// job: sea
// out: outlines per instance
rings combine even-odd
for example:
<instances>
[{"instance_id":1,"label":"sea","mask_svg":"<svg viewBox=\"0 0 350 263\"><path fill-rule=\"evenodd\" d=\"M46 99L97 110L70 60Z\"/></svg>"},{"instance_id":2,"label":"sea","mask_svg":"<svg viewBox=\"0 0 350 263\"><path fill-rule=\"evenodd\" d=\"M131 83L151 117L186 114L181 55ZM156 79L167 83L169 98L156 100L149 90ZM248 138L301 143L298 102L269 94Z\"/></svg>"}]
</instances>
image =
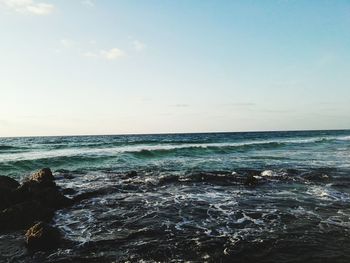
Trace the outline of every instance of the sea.
<instances>
[{"instance_id":1,"label":"sea","mask_svg":"<svg viewBox=\"0 0 350 263\"><path fill-rule=\"evenodd\" d=\"M65 240L61 247L50 251L31 253L26 250L23 244L23 231L0 234L0 262L323 262L350 262L350 130L298 131L133 135L38 137L0 138L0 174L22 180L33 172L44 167L51 168L56 178L56 182L70 198L89 191L97 194L70 207L57 211L51 223L60 230Z\"/></svg>"}]
</instances>

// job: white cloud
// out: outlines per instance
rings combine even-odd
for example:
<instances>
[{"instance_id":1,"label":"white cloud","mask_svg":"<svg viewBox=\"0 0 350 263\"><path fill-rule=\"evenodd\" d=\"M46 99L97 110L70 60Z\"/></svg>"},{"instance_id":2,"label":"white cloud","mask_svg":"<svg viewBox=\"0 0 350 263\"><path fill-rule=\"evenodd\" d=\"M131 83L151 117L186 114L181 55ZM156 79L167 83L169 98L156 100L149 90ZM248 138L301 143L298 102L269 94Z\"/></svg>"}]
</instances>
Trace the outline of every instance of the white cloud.
<instances>
[{"instance_id":1,"label":"white cloud","mask_svg":"<svg viewBox=\"0 0 350 263\"><path fill-rule=\"evenodd\" d=\"M126 55L125 52L117 48L112 48L112 49L105 51L106 50L101 50L100 53L101 57L102 57L108 60L115 60L119 58L124 57Z\"/></svg>"},{"instance_id":2,"label":"white cloud","mask_svg":"<svg viewBox=\"0 0 350 263\"><path fill-rule=\"evenodd\" d=\"M101 50L98 52L92 52L88 51L82 54L85 57L93 58L97 58L109 60L116 60L122 57L126 56L126 53L122 50L118 48L112 48L112 49L105 51L107 50Z\"/></svg>"},{"instance_id":3,"label":"white cloud","mask_svg":"<svg viewBox=\"0 0 350 263\"><path fill-rule=\"evenodd\" d=\"M142 42L137 40L134 40L132 43L133 46L136 51L143 51L146 47L145 43Z\"/></svg>"},{"instance_id":4,"label":"white cloud","mask_svg":"<svg viewBox=\"0 0 350 263\"><path fill-rule=\"evenodd\" d=\"M51 14L54 10L55 9L54 5L46 3L39 3L33 0L0 0L0 3L4 6L13 11L25 14L42 15L47 15Z\"/></svg>"},{"instance_id":5,"label":"white cloud","mask_svg":"<svg viewBox=\"0 0 350 263\"><path fill-rule=\"evenodd\" d=\"M109 49L106 50L102 49L98 49L96 46L92 51L91 49L91 45L95 46L97 42L94 40L85 43L78 42L74 40L66 38L62 38L60 41L61 46L62 46L66 49L68 49L79 54L84 57L91 58L103 59L108 60L116 60L118 59L126 56L126 52L123 50L116 47ZM87 49L83 48L85 47L88 45Z\"/></svg>"},{"instance_id":6,"label":"white cloud","mask_svg":"<svg viewBox=\"0 0 350 263\"><path fill-rule=\"evenodd\" d=\"M95 7L95 3L93 1L89 0L84 0L80 2L82 3L82 4L90 8L91 8Z\"/></svg>"}]
</instances>

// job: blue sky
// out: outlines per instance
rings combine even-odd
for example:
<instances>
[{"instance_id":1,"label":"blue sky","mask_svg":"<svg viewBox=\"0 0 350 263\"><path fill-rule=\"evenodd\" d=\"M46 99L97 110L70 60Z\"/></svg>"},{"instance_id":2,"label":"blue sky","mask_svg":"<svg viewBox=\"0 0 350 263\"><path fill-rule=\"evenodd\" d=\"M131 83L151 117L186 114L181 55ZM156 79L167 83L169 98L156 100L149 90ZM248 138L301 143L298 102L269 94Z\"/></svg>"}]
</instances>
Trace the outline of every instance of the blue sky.
<instances>
[{"instance_id":1,"label":"blue sky","mask_svg":"<svg viewBox=\"0 0 350 263\"><path fill-rule=\"evenodd\" d=\"M271 130L322 129L350 128L350 2L346 0L331 1L313 0L308 1L286 0L264 1L148 0L139 1L75 0L0 0L0 136L98 134L187 132Z\"/></svg>"}]
</instances>

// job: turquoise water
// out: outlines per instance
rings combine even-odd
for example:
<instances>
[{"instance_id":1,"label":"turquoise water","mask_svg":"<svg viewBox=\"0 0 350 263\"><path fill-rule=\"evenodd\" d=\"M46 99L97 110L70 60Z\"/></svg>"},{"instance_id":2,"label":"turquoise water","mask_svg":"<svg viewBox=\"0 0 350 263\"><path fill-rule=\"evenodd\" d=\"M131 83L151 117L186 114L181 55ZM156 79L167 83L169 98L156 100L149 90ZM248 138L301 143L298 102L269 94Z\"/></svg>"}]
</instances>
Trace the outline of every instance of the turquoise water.
<instances>
[{"instance_id":1,"label":"turquoise water","mask_svg":"<svg viewBox=\"0 0 350 263\"><path fill-rule=\"evenodd\" d=\"M124 171L138 169L150 169L171 171L212 170L231 170L237 168L263 169L268 168L350 168L350 131L340 131L285 132L222 133L202 134L141 135L111 136L44 137L10 138L0 138L0 170L2 174L17 177L31 172L44 166L48 166L55 170L60 169L83 172L92 171Z\"/></svg>"},{"instance_id":2,"label":"turquoise water","mask_svg":"<svg viewBox=\"0 0 350 263\"><path fill-rule=\"evenodd\" d=\"M95 191L98 195L66 209L57 212L53 222L63 233L67 243L54 251L32 255L18 249L8 249L14 238L14 234L0 235L0 261L11 259L15 262L148 262L234 262L350 262L350 130L337 131L264 132L234 133L103 136L0 138L0 174L20 179L39 168L50 167L54 172L59 186L70 191L66 193L72 197L81 193ZM251 175L256 179L254 186L246 183ZM22 235L18 235L16 244L21 242Z\"/></svg>"}]
</instances>

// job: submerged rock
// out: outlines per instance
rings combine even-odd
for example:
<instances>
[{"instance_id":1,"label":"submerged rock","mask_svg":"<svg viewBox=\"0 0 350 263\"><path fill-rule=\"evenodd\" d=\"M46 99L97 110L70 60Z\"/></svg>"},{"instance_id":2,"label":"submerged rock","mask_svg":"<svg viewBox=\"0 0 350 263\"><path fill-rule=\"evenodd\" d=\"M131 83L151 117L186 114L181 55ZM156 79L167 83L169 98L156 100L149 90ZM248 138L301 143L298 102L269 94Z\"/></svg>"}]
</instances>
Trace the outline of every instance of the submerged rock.
<instances>
[{"instance_id":1,"label":"submerged rock","mask_svg":"<svg viewBox=\"0 0 350 263\"><path fill-rule=\"evenodd\" d=\"M138 176L138 175L137 171L133 170L131 171L129 171L126 175L127 177L132 178Z\"/></svg>"},{"instance_id":2,"label":"submerged rock","mask_svg":"<svg viewBox=\"0 0 350 263\"><path fill-rule=\"evenodd\" d=\"M56 248L59 246L61 238L59 230L43 222L40 222L29 228L26 232L25 237L26 246L30 249L35 250L46 250Z\"/></svg>"},{"instance_id":3,"label":"submerged rock","mask_svg":"<svg viewBox=\"0 0 350 263\"><path fill-rule=\"evenodd\" d=\"M73 202L79 202L83 200L92 198L107 194L109 191L109 189L101 189L97 190L81 193L77 195L73 198Z\"/></svg>"},{"instance_id":4,"label":"submerged rock","mask_svg":"<svg viewBox=\"0 0 350 263\"><path fill-rule=\"evenodd\" d=\"M305 175L304 176L305 179L309 181L316 182L326 182L331 181L331 176L325 173L319 172L315 171L317 172L312 172Z\"/></svg>"},{"instance_id":5,"label":"submerged rock","mask_svg":"<svg viewBox=\"0 0 350 263\"><path fill-rule=\"evenodd\" d=\"M253 176L255 175L250 175L252 174L248 175L244 183L244 185L248 186L253 187L257 186L258 182L258 179Z\"/></svg>"}]
</instances>

